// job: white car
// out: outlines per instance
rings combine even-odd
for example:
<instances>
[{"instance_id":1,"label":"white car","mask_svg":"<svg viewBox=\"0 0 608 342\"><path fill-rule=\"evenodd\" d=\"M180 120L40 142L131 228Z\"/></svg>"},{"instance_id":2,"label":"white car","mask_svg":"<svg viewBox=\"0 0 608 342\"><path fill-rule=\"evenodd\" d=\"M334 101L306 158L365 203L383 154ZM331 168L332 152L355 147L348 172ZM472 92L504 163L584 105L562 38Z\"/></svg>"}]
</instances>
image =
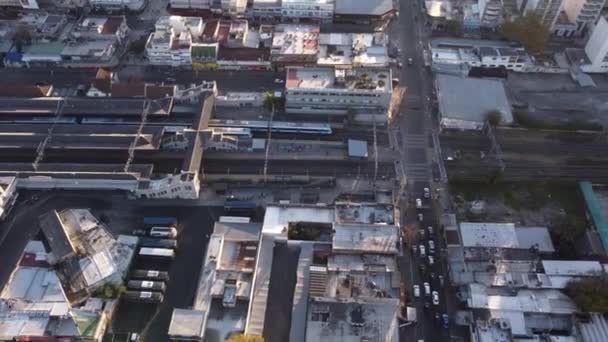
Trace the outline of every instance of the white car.
<instances>
[{"instance_id":1,"label":"white car","mask_svg":"<svg viewBox=\"0 0 608 342\"><path fill-rule=\"evenodd\" d=\"M280 84L284 83L284 80L277 78L274 80L274 83Z\"/></svg>"},{"instance_id":2,"label":"white car","mask_svg":"<svg viewBox=\"0 0 608 342\"><path fill-rule=\"evenodd\" d=\"M420 289L419 285L415 284L414 286L413 284L413 292L415 297L420 297Z\"/></svg>"},{"instance_id":3,"label":"white car","mask_svg":"<svg viewBox=\"0 0 608 342\"><path fill-rule=\"evenodd\" d=\"M433 228L432 226L428 226L427 229L430 235L434 234L433 233Z\"/></svg>"},{"instance_id":4,"label":"white car","mask_svg":"<svg viewBox=\"0 0 608 342\"><path fill-rule=\"evenodd\" d=\"M428 188L424 188L424 198L428 198L426 199L430 198L430 189Z\"/></svg>"},{"instance_id":5,"label":"white car","mask_svg":"<svg viewBox=\"0 0 608 342\"><path fill-rule=\"evenodd\" d=\"M431 267L434 263L434 259L433 256L430 256L429 254L428 258L428 262Z\"/></svg>"},{"instance_id":6,"label":"white car","mask_svg":"<svg viewBox=\"0 0 608 342\"><path fill-rule=\"evenodd\" d=\"M416 201L416 208L418 209L422 208L422 200L419 198L417 198Z\"/></svg>"},{"instance_id":7,"label":"white car","mask_svg":"<svg viewBox=\"0 0 608 342\"><path fill-rule=\"evenodd\" d=\"M420 245L419 247L420 255L421 257L425 257L426 256L426 252L425 247L424 245Z\"/></svg>"},{"instance_id":8,"label":"white car","mask_svg":"<svg viewBox=\"0 0 608 342\"><path fill-rule=\"evenodd\" d=\"M423 220L423 215L422 213L418 213L418 214L417 216L419 221L422 222Z\"/></svg>"},{"instance_id":9,"label":"white car","mask_svg":"<svg viewBox=\"0 0 608 342\"><path fill-rule=\"evenodd\" d=\"M431 294L430 284L428 282L424 282L423 284L424 290L426 296L430 296Z\"/></svg>"},{"instance_id":10,"label":"white car","mask_svg":"<svg viewBox=\"0 0 608 342\"><path fill-rule=\"evenodd\" d=\"M434 253L435 247L434 242L433 240L429 240L428 243L429 249L429 253Z\"/></svg>"},{"instance_id":11,"label":"white car","mask_svg":"<svg viewBox=\"0 0 608 342\"><path fill-rule=\"evenodd\" d=\"M432 300L434 305L439 305L439 298L438 293L437 291L433 291L432 294Z\"/></svg>"}]
</instances>

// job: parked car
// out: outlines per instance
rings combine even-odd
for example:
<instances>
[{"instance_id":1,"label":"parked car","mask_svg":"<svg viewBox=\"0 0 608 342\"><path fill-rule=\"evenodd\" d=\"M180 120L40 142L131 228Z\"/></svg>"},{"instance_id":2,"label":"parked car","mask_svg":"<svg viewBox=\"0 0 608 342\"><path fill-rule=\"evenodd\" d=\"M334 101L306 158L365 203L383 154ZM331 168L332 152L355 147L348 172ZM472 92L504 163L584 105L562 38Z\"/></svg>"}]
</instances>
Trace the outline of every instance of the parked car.
<instances>
[{"instance_id":1,"label":"parked car","mask_svg":"<svg viewBox=\"0 0 608 342\"><path fill-rule=\"evenodd\" d=\"M426 250L424 245L420 245L419 247L420 255L421 257L425 257L426 255Z\"/></svg>"},{"instance_id":2,"label":"parked car","mask_svg":"<svg viewBox=\"0 0 608 342\"><path fill-rule=\"evenodd\" d=\"M147 230L143 229L136 229L132 231L132 235L139 236L146 236L148 234Z\"/></svg>"},{"instance_id":3,"label":"parked car","mask_svg":"<svg viewBox=\"0 0 608 342\"><path fill-rule=\"evenodd\" d=\"M413 292L415 297L420 297L420 289L419 285L415 284L414 286L413 284Z\"/></svg>"},{"instance_id":4,"label":"parked car","mask_svg":"<svg viewBox=\"0 0 608 342\"><path fill-rule=\"evenodd\" d=\"M426 296L430 296L431 294L430 284L428 282L424 282L423 284L425 295Z\"/></svg>"},{"instance_id":5,"label":"parked car","mask_svg":"<svg viewBox=\"0 0 608 342\"><path fill-rule=\"evenodd\" d=\"M433 256L430 256L429 254L428 259L429 266L432 266L434 264L434 260Z\"/></svg>"},{"instance_id":6,"label":"parked car","mask_svg":"<svg viewBox=\"0 0 608 342\"><path fill-rule=\"evenodd\" d=\"M419 248L415 245L413 245L412 248L412 253L415 254L417 253L418 249Z\"/></svg>"},{"instance_id":7,"label":"parked car","mask_svg":"<svg viewBox=\"0 0 608 342\"><path fill-rule=\"evenodd\" d=\"M434 305L439 305L439 298L438 293L437 291L433 291L432 294L432 300Z\"/></svg>"},{"instance_id":8,"label":"parked car","mask_svg":"<svg viewBox=\"0 0 608 342\"><path fill-rule=\"evenodd\" d=\"M424 218L422 213L418 213L417 216L419 221L422 222Z\"/></svg>"},{"instance_id":9,"label":"parked car","mask_svg":"<svg viewBox=\"0 0 608 342\"><path fill-rule=\"evenodd\" d=\"M151 228L149 235L153 237L162 238L169 238L173 239L177 237L177 231L174 227L168 226L155 226Z\"/></svg>"},{"instance_id":10,"label":"parked car","mask_svg":"<svg viewBox=\"0 0 608 342\"><path fill-rule=\"evenodd\" d=\"M442 319L443 327L446 329L450 328L449 327L449 317L446 313L442 314Z\"/></svg>"},{"instance_id":11,"label":"parked car","mask_svg":"<svg viewBox=\"0 0 608 342\"><path fill-rule=\"evenodd\" d=\"M429 252L430 254L434 254L435 249L435 245L433 240L429 240L428 243L429 248Z\"/></svg>"},{"instance_id":12,"label":"parked car","mask_svg":"<svg viewBox=\"0 0 608 342\"><path fill-rule=\"evenodd\" d=\"M440 284L440 286L444 286L444 279L443 275L439 275L438 277Z\"/></svg>"},{"instance_id":13,"label":"parked car","mask_svg":"<svg viewBox=\"0 0 608 342\"><path fill-rule=\"evenodd\" d=\"M427 230L431 236L433 233L433 228L432 226L428 226L427 229Z\"/></svg>"},{"instance_id":14,"label":"parked car","mask_svg":"<svg viewBox=\"0 0 608 342\"><path fill-rule=\"evenodd\" d=\"M416 204L416 208L418 209L422 208L422 200L419 198L418 198L415 200Z\"/></svg>"},{"instance_id":15,"label":"parked car","mask_svg":"<svg viewBox=\"0 0 608 342\"><path fill-rule=\"evenodd\" d=\"M412 58L408 58L407 61L408 65L411 65L409 66L413 65L413 59Z\"/></svg>"},{"instance_id":16,"label":"parked car","mask_svg":"<svg viewBox=\"0 0 608 342\"><path fill-rule=\"evenodd\" d=\"M284 80L277 78L274 80L274 83L280 84L284 83Z\"/></svg>"}]
</instances>

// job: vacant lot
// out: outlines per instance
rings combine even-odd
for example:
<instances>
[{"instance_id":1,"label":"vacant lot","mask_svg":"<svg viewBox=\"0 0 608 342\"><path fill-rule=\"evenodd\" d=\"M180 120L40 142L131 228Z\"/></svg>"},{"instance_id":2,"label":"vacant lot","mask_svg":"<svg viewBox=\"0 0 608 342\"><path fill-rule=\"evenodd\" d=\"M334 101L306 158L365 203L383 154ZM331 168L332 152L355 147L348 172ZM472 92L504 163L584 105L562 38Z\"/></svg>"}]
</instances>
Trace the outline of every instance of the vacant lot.
<instances>
[{"instance_id":1,"label":"vacant lot","mask_svg":"<svg viewBox=\"0 0 608 342\"><path fill-rule=\"evenodd\" d=\"M576 183L552 183L542 182L512 183L502 182L498 184L463 183L454 183L450 184L452 199L460 221L486 222L510 222L523 226L545 226L549 228L556 248L560 255L567 257L573 252L573 244L584 232L588 226L585 215L584 201Z\"/></svg>"}]
</instances>

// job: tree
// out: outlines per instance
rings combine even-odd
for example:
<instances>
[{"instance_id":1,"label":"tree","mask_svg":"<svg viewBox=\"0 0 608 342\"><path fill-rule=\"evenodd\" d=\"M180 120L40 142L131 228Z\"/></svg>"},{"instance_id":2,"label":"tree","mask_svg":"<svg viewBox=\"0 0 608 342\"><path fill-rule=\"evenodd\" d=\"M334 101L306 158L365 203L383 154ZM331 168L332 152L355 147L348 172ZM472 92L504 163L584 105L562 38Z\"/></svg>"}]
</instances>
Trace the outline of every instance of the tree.
<instances>
[{"instance_id":1,"label":"tree","mask_svg":"<svg viewBox=\"0 0 608 342\"><path fill-rule=\"evenodd\" d=\"M540 16L533 14L527 14L517 18L511 22L507 22L498 27L498 31L501 36L507 39L518 42L527 50L533 53L539 53L543 52L551 32L548 27L544 25Z\"/></svg>"},{"instance_id":2,"label":"tree","mask_svg":"<svg viewBox=\"0 0 608 342\"><path fill-rule=\"evenodd\" d=\"M257 336L250 336L242 334L236 334L231 336L224 342L264 342L264 338Z\"/></svg>"},{"instance_id":3,"label":"tree","mask_svg":"<svg viewBox=\"0 0 608 342\"><path fill-rule=\"evenodd\" d=\"M143 53L145 49L146 42L144 39L141 39L130 42L128 46L128 51L133 54L138 55L139 55Z\"/></svg>"},{"instance_id":4,"label":"tree","mask_svg":"<svg viewBox=\"0 0 608 342\"><path fill-rule=\"evenodd\" d=\"M402 237L405 243L409 246L413 246L417 242L418 236L418 232L416 228L416 227L409 225L402 227L401 231Z\"/></svg>"},{"instance_id":5,"label":"tree","mask_svg":"<svg viewBox=\"0 0 608 342\"><path fill-rule=\"evenodd\" d=\"M27 45L31 43L32 37L31 33L30 32L26 27L22 26L21 26L17 28L13 37L13 42L15 45L16 50L21 53L23 50L24 45Z\"/></svg>"},{"instance_id":6,"label":"tree","mask_svg":"<svg viewBox=\"0 0 608 342\"><path fill-rule=\"evenodd\" d=\"M568 283L565 289L565 293L572 298L582 311L591 312L608 312L608 276L605 272L596 277L588 277Z\"/></svg>"},{"instance_id":7,"label":"tree","mask_svg":"<svg viewBox=\"0 0 608 342\"><path fill-rule=\"evenodd\" d=\"M502 113L499 111L491 111L486 114L486 121L488 121L491 126L495 127L499 125L502 119Z\"/></svg>"}]
</instances>

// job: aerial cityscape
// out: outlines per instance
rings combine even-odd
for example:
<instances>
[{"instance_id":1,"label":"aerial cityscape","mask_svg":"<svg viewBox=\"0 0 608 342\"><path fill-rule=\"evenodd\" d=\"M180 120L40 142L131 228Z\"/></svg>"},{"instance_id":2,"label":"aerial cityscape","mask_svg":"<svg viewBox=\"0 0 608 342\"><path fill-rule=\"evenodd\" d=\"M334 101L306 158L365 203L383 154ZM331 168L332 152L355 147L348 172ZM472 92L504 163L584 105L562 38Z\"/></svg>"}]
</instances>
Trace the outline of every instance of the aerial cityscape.
<instances>
[{"instance_id":1,"label":"aerial cityscape","mask_svg":"<svg viewBox=\"0 0 608 342\"><path fill-rule=\"evenodd\" d=\"M603 0L0 0L0 342L608 342L608 3Z\"/></svg>"}]
</instances>

